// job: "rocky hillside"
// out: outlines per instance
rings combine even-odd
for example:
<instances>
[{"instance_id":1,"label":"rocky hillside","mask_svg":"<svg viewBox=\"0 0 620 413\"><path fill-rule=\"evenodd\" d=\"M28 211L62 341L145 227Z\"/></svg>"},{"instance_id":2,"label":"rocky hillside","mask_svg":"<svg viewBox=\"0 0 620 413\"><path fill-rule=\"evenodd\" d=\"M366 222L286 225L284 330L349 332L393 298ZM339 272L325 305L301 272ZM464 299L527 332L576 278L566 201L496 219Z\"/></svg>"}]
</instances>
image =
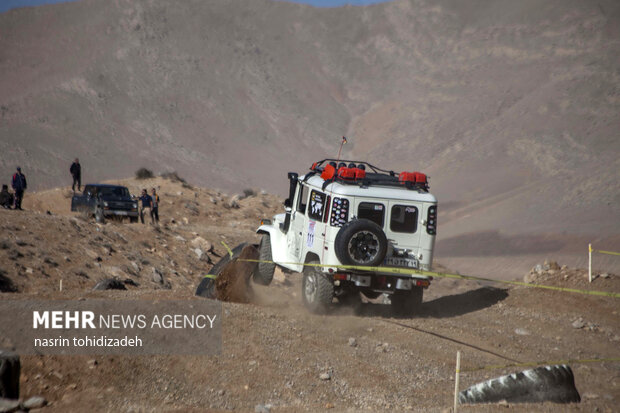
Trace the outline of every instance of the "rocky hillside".
<instances>
[{"instance_id":1,"label":"rocky hillside","mask_svg":"<svg viewBox=\"0 0 620 413\"><path fill-rule=\"evenodd\" d=\"M221 241L227 242L231 248L242 242L254 242L257 238L253 234L261 218L270 217L280 208L281 199L270 195L253 193L247 197L226 195L221 192L192 187L182 182L156 178L155 179L114 181L130 188L131 193L139 193L141 188L158 188L161 200L160 209L160 226L147 225L122 223L110 220L105 224L96 224L91 217L69 211L71 191L64 187L27 196L24 203L26 211L0 210L0 226L4 235L0 245L0 273L3 291L16 291L30 293L41 293L59 290L61 278L64 290L88 290L101 280L113 278L123 282L128 289L142 288L151 289L156 288L190 292L194 291L198 280L226 250Z\"/></svg>"}]
</instances>

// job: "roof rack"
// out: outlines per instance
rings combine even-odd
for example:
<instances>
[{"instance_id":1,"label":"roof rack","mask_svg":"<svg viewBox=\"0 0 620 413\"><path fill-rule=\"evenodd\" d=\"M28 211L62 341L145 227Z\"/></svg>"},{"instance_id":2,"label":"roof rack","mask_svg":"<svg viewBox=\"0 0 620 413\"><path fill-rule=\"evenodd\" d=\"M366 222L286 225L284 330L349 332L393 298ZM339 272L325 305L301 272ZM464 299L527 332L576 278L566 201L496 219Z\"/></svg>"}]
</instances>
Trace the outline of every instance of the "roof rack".
<instances>
[{"instance_id":1,"label":"roof rack","mask_svg":"<svg viewBox=\"0 0 620 413\"><path fill-rule=\"evenodd\" d=\"M427 176L419 172L404 172L398 173L392 170L386 170L375 166L365 161L347 160L343 160L329 158L315 162L310 168L310 173L306 174L304 181L317 174L321 174L320 178L324 179L323 190L331 183L336 182L348 185L356 185L362 187L368 187L375 185L390 186L404 188L421 192L428 192L429 188ZM345 166L338 166L344 162ZM351 164L355 165L352 167L346 166ZM332 166L336 163L336 167Z\"/></svg>"}]
</instances>

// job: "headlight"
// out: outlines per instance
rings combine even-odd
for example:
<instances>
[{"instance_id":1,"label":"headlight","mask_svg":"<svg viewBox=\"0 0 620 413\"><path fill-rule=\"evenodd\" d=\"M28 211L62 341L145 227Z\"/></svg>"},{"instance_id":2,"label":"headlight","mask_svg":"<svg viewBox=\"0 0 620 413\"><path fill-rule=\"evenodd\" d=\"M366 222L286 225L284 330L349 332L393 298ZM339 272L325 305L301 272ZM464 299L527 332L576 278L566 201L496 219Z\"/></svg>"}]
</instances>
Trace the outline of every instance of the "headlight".
<instances>
[{"instance_id":1,"label":"headlight","mask_svg":"<svg viewBox=\"0 0 620 413\"><path fill-rule=\"evenodd\" d=\"M138 206L138 204L137 203L133 203L133 208L137 208Z\"/></svg>"},{"instance_id":2,"label":"headlight","mask_svg":"<svg viewBox=\"0 0 620 413\"><path fill-rule=\"evenodd\" d=\"M109 206L108 202L104 201L103 204L106 208L107 207Z\"/></svg>"}]
</instances>

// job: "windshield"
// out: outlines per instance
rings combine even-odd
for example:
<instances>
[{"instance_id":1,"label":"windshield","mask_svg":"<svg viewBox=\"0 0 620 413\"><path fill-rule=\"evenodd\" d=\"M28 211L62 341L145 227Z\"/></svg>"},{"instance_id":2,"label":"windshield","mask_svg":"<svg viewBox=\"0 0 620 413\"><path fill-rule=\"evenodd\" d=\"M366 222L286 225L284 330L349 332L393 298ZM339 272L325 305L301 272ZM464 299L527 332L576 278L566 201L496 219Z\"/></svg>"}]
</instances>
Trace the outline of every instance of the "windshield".
<instances>
[{"instance_id":1,"label":"windshield","mask_svg":"<svg viewBox=\"0 0 620 413\"><path fill-rule=\"evenodd\" d=\"M130 197L130 195L128 189L124 187L100 187L98 193L104 196L126 197Z\"/></svg>"}]
</instances>

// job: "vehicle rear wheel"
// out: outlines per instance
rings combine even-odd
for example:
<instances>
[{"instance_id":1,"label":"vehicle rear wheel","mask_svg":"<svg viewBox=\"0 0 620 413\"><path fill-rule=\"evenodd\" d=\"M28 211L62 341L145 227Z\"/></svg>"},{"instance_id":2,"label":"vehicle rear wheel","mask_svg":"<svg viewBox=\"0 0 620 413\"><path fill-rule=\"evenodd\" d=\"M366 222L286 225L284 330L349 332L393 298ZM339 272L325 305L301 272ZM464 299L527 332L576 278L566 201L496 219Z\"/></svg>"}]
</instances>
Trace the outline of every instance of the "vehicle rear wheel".
<instances>
[{"instance_id":1,"label":"vehicle rear wheel","mask_svg":"<svg viewBox=\"0 0 620 413\"><path fill-rule=\"evenodd\" d=\"M270 235L268 234L264 234L261 239L259 246L259 262L253 275L254 282L261 285L269 285L274 277L275 265L273 262Z\"/></svg>"},{"instance_id":2,"label":"vehicle rear wheel","mask_svg":"<svg viewBox=\"0 0 620 413\"><path fill-rule=\"evenodd\" d=\"M354 219L343 225L336 236L335 241L335 252L338 259L345 265L372 266L380 265L384 260L387 250L388 242L385 234L381 227L372 221L365 219Z\"/></svg>"},{"instance_id":3,"label":"vehicle rear wheel","mask_svg":"<svg viewBox=\"0 0 620 413\"><path fill-rule=\"evenodd\" d=\"M129 218L130 222L131 223L137 223L138 221L138 217L131 217Z\"/></svg>"},{"instance_id":4,"label":"vehicle rear wheel","mask_svg":"<svg viewBox=\"0 0 620 413\"><path fill-rule=\"evenodd\" d=\"M411 316L416 314L420 309L423 299L423 287L414 287L409 291L397 291L389 297L390 299L393 311L398 315L403 316Z\"/></svg>"},{"instance_id":5,"label":"vehicle rear wheel","mask_svg":"<svg viewBox=\"0 0 620 413\"><path fill-rule=\"evenodd\" d=\"M330 275L321 271L320 267L314 266L305 266L303 271L302 290L302 297L305 307L313 313L324 313L331 306L334 295L334 286ZM311 261L310 264L319 264L319 261Z\"/></svg>"}]
</instances>

